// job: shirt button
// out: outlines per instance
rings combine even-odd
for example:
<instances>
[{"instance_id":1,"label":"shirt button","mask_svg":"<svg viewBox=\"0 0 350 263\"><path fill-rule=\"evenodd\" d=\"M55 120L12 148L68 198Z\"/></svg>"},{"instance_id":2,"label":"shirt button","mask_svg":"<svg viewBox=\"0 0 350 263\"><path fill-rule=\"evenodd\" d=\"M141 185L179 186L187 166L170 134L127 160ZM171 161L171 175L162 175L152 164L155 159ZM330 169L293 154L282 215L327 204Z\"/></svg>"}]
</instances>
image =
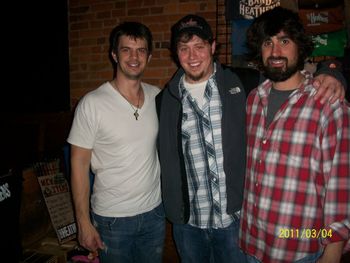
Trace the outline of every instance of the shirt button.
<instances>
[{"instance_id":1,"label":"shirt button","mask_svg":"<svg viewBox=\"0 0 350 263\"><path fill-rule=\"evenodd\" d=\"M264 144L266 144L267 140L265 139L261 142Z\"/></svg>"}]
</instances>

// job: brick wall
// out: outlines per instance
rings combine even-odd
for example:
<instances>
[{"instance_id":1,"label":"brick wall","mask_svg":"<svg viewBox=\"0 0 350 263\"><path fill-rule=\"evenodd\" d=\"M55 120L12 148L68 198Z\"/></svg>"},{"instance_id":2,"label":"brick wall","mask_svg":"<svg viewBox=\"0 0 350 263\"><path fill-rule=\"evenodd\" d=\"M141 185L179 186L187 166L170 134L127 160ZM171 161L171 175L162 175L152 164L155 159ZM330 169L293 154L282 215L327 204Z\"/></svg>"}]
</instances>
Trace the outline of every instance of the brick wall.
<instances>
[{"instance_id":1,"label":"brick wall","mask_svg":"<svg viewBox=\"0 0 350 263\"><path fill-rule=\"evenodd\" d=\"M112 66L108 58L109 38L110 31L119 23L128 20L138 21L144 23L151 29L154 39L154 47L153 56L144 76L145 81L161 87L170 79L176 69L175 65L170 58L170 54L168 50L170 35L170 27L180 18L189 13L195 13L206 18L211 25L215 35L218 27L218 32L222 31L222 24L226 21L222 15L219 19L224 21L217 24L217 1L219 5L219 10L222 14L224 6L224 0L134 0L69 0L69 36L71 101L73 108L79 98L89 91L96 88L103 82L112 78L113 71Z\"/></svg>"}]
</instances>

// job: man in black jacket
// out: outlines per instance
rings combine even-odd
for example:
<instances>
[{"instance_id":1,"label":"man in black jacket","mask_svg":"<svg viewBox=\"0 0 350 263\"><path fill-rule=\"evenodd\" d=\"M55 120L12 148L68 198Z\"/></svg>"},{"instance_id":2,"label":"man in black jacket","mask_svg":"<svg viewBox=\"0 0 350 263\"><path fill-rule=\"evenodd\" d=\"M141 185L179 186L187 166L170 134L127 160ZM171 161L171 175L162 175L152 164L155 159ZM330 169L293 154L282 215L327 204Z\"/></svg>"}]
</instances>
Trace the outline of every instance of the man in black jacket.
<instances>
[{"instance_id":1,"label":"man in black jacket","mask_svg":"<svg viewBox=\"0 0 350 263\"><path fill-rule=\"evenodd\" d=\"M218 63L214 57L216 47L211 28L203 18L196 15L188 15L181 19L172 27L171 46L173 57L180 67L173 77L156 99L160 123L159 128L158 146L162 173L162 194L166 215L173 224L174 238L182 262L245 262L245 256L238 247L238 236L240 213L242 203L245 168L246 149L245 134L245 95L244 86L249 89L256 87L261 80L259 72L253 70L248 74L236 75L233 70ZM331 86L340 83L329 76L326 81L331 80Z\"/></svg>"}]
</instances>

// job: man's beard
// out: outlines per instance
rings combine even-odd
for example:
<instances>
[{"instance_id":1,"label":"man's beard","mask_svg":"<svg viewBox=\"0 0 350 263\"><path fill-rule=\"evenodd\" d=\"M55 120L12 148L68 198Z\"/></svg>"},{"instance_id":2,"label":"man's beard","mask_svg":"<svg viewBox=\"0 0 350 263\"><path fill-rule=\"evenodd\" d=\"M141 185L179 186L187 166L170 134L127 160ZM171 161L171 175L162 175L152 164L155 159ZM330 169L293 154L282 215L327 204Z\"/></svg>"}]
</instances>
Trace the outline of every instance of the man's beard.
<instances>
[{"instance_id":1,"label":"man's beard","mask_svg":"<svg viewBox=\"0 0 350 263\"><path fill-rule=\"evenodd\" d=\"M270 81L279 82L284 81L288 79L298 71L298 67L297 63L296 63L289 65L288 60L286 57L270 57L266 59L268 60L267 61L263 66L263 73L266 78L272 80ZM267 62L272 59L277 60L284 60L285 62L286 67L273 67Z\"/></svg>"},{"instance_id":2,"label":"man's beard","mask_svg":"<svg viewBox=\"0 0 350 263\"><path fill-rule=\"evenodd\" d=\"M194 75L189 73L186 73L187 77L193 81L196 82L202 79L204 75L204 72L199 73L198 75Z\"/></svg>"}]
</instances>

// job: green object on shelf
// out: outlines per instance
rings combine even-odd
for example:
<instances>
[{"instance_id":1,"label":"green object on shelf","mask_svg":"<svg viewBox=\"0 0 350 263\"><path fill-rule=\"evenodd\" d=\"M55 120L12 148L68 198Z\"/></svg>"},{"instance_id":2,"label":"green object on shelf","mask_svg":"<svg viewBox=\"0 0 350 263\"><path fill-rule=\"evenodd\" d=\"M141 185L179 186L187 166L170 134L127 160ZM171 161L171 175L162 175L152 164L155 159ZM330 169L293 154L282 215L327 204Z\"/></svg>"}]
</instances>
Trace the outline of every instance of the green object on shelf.
<instances>
[{"instance_id":1,"label":"green object on shelf","mask_svg":"<svg viewBox=\"0 0 350 263\"><path fill-rule=\"evenodd\" d=\"M312 54L312 56L331 56L340 57L344 56L344 50L346 46L347 42L347 34L345 29L343 30L337 31L329 33L311 36L315 44L315 48Z\"/></svg>"}]
</instances>

